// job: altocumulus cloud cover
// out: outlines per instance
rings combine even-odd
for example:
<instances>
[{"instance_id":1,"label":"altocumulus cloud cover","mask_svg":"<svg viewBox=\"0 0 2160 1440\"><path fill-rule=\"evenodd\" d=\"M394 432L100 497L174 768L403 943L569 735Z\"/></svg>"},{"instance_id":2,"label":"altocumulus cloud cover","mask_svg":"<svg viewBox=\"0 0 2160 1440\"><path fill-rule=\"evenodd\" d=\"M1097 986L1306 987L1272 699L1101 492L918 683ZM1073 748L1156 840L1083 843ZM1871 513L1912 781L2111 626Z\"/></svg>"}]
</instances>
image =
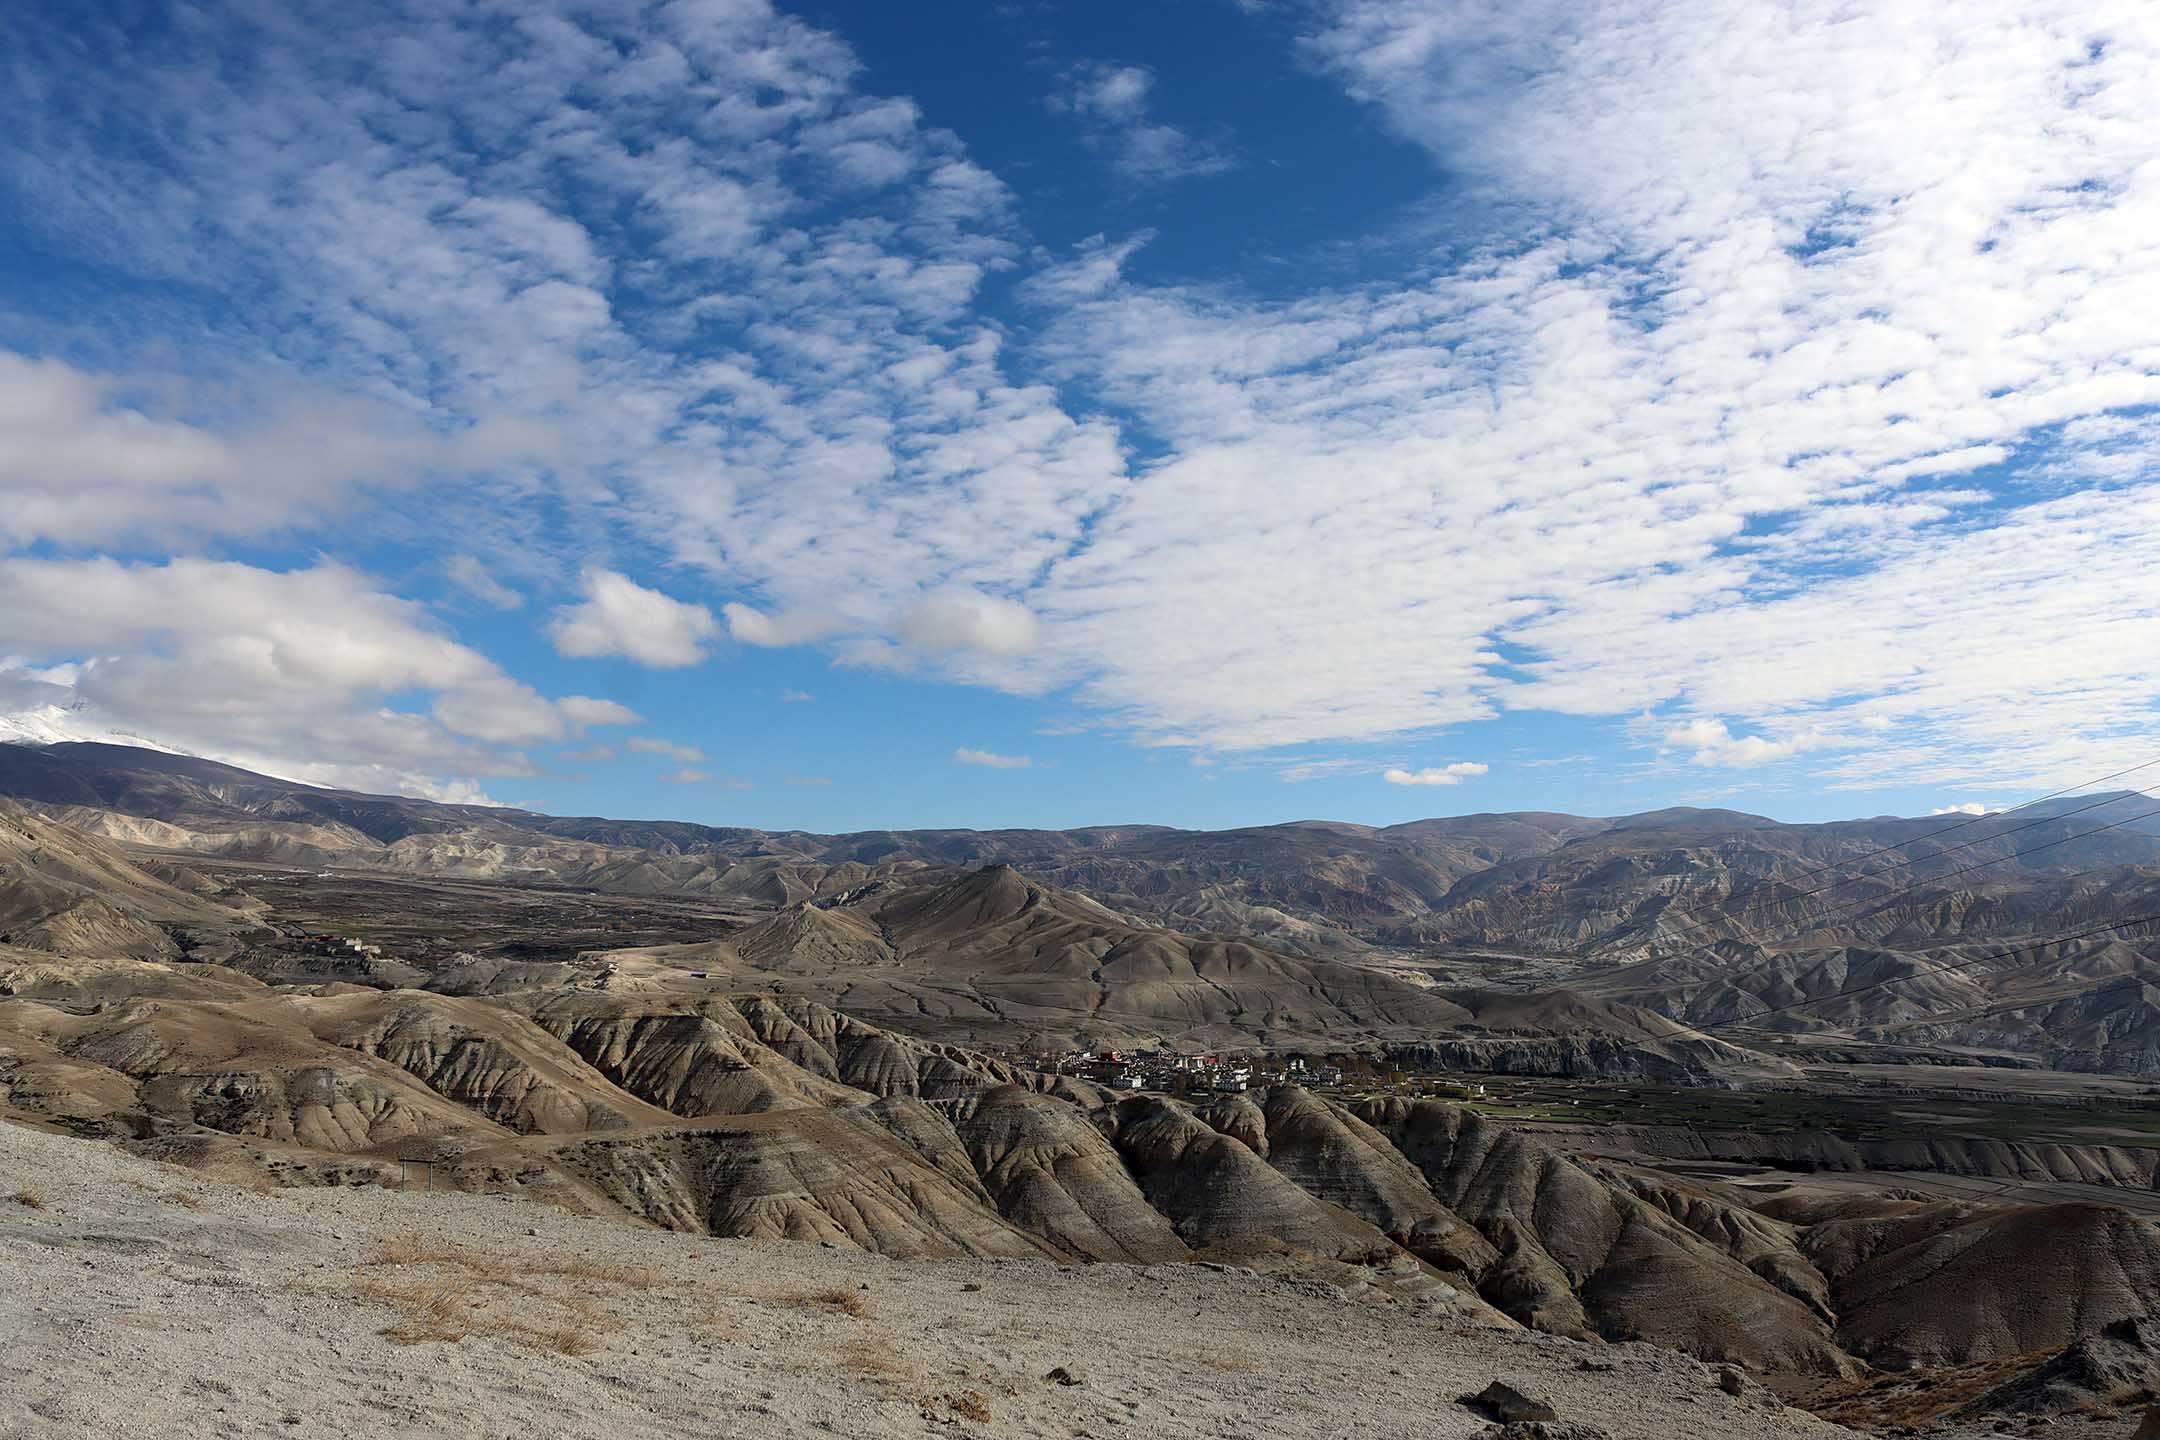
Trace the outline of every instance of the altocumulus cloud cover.
<instances>
[{"instance_id":1,"label":"altocumulus cloud cover","mask_svg":"<svg viewBox=\"0 0 2160 1440\"><path fill-rule=\"evenodd\" d=\"M0 430L0 730L163 744L320 782L575 808L833 824L1411 816L1435 798L1601 811L1727 794L1781 813L1981 805L2145 759L2160 680L2159 344L2160 10L2135 0L1885 5L1308 0L1063 19L957 2L923 10L953 49L899 46L879 9L698 1L257 6L21 5L5 14ZM1194 24L1234 73L1195 66ZM742 780L701 787L703 755Z\"/></svg>"}]
</instances>

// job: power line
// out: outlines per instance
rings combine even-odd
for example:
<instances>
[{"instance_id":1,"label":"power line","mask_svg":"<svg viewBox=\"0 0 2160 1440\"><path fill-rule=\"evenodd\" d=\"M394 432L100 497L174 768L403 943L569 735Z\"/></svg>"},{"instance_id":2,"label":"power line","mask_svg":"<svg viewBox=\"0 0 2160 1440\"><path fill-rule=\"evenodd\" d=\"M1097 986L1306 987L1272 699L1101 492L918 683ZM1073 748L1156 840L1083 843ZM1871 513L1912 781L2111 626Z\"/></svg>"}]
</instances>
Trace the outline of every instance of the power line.
<instances>
[{"instance_id":1,"label":"power line","mask_svg":"<svg viewBox=\"0 0 2160 1440\"><path fill-rule=\"evenodd\" d=\"M2091 780L2082 781L2002 810L1969 818L1861 855L1817 866L1786 879L1793 880L1805 878L1812 873L1821 873L1847 865L1855 865L1903 847L2001 818L2066 795L2160 765L2160 757Z\"/></svg>"}]
</instances>

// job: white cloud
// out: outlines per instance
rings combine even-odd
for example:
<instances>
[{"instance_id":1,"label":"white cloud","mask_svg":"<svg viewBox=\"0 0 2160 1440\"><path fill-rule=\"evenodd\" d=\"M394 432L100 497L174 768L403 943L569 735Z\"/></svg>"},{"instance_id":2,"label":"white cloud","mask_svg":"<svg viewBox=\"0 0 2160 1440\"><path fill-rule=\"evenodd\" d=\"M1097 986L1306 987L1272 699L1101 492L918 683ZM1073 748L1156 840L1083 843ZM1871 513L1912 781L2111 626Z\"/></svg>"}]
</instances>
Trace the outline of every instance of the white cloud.
<instances>
[{"instance_id":1,"label":"white cloud","mask_svg":"<svg viewBox=\"0 0 2160 1440\"><path fill-rule=\"evenodd\" d=\"M1156 81L1152 70L1145 66L1092 62L1071 68L1046 102L1052 113L1073 118L1084 141L1104 154L1120 177L1137 184L1156 184L1216 174L1236 167L1237 159L1224 144L1198 139L1180 128L1150 118L1150 98Z\"/></svg>"},{"instance_id":2,"label":"white cloud","mask_svg":"<svg viewBox=\"0 0 2160 1440\"><path fill-rule=\"evenodd\" d=\"M656 737L638 736L626 741L626 747L630 752L663 756L686 766L701 763L708 757L696 747L680 744Z\"/></svg>"},{"instance_id":3,"label":"white cloud","mask_svg":"<svg viewBox=\"0 0 2160 1440\"><path fill-rule=\"evenodd\" d=\"M1990 807L1978 802L1964 802L1935 808L1929 811L1930 816L1953 815L1983 816L1994 812L2001 807Z\"/></svg>"},{"instance_id":4,"label":"white cloud","mask_svg":"<svg viewBox=\"0 0 2160 1440\"><path fill-rule=\"evenodd\" d=\"M233 34L252 64L231 73L147 37L129 66L94 68L31 24L0 168L25 220L94 265L215 300L187 330L190 384L137 357L11 362L0 392L0 544L92 545L303 525L388 494L376 524L503 563L565 510L565 534L630 538L741 598L726 627L744 645L814 642L1021 690L1063 684L1110 729L1227 752L1376 740L1524 710L1715 717L1717 764L1808 742L1829 783L2011 784L2127 764L2160 701L2160 577L2149 563L2160 359L2143 318L2160 310L2160 176L2148 132L2160 65L2160 11L2128 0L1991 0L1966 6L1434 4L1316 0L1311 59L1459 180L1457 214L1499 221L1338 290L1134 279L1135 236L1109 237L1025 285L1022 313L979 309L985 277L1032 260L1006 189L905 100L860 92L861 67L835 37L761 6L592 7L566 19L490 1L454 15L359 16L328 46L299 17ZM351 695L427 694L435 713L333 725L308 743L513 763L505 736L546 732L550 703L491 669ZM123 705L117 681L151 654L238 667L206 633L156 631L116 670L75 652L106 723L214 733L193 709ZM1148 74L1088 66L1059 103L1107 149L1158 123ZM718 632L694 605L651 653L692 664ZM622 654L620 628L598 614L573 643ZM268 620L231 626L231 649L264 644Z\"/></svg>"},{"instance_id":5,"label":"white cloud","mask_svg":"<svg viewBox=\"0 0 2160 1440\"><path fill-rule=\"evenodd\" d=\"M1899 7L1857 15L1804 6L1452 7L1360 0L1314 31L1321 61L1449 167L1475 177L1512 226L1457 266L1387 285L1261 302L1216 287L1141 285L1100 250L1036 286L1061 374L1133 410L1164 450L1026 599L1045 626L1042 659L1141 734L1200 735L1227 750L1377 738L1535 709L1610 716L1670 705L1764 733L1698 746L1717 764L1758 763L1820 743L1831 776L1955 780L1991 763L2030 778L2107 766L2160 700L2156 580L2130 560L2155 532L2150 466L2109 436L2056 428L2160 400L2160 354L2128 318L2160 304L2160 180L2143 122L2160 70L2160 15L2138 4ZM2026 488L1985 471L2009 452L2060 480ZM2099 444L2106 464L2070 463Z\"/></svg>"},{"instance_id":6,"label":"white cloud","mask_svg":"<svg viewBox=\"0 0 2160 1440\"><path fill-rule=\"evenodd\" d=\"M713 778L709 771L686 767L669 773L661 777L668 783L684 785L708 782Z\"/></svg>"},{"instance_id":7,"label":"white cloud","mask_svg":"<svg viewBox=\"0 0 2160 1440\"><path fill-rule=\"evenodd\" d=\"M1387 784L1402 786L1450 786L1460 784L1464 778L1485 775L1489 768L1486 764L1477 762L1455 762L1442 767L1429 767L1413 770L1393 766L1382 773Z\"/></svg>"},{"instance_id":8,"label":"white cloud","mask_svg":"<svg viewBox=\"0 0 2160 1440\"><path fill-rule=\"evenodd\" d=\"M808 703L814 701L815 696L809 692L788 688L781 691L779 697L780 703Z\"/></svg>"},{"instance_id":9,"label":"white cloud","mask_svg":"<svg viewBox=\"0 0 2160 1440\"><path fill-rule=\"evenodd\" d=\"M590 726L627 723L636 717L614 702L579 696L550 701L443 631L420 606L383 592L357 571L326 562L293 572L193 559L127 566L109 559L53 560L17 556L0 560L0 606L10 643L25 659L48 666L0 672L18 678L0 691L0 709L37 715L81 737L142 734L191 752L314 783L433 794L454 777L530 774L531 764L513 746L574 736ZM394 697L429 696L426 712L391 708Z\"/></svg>"},{"instance_id":10,"label":"white cloud","mask_svg":"<svg viewBox=\"0 0 2160 1440\"><path fill-rule=\"evenodd\" d=\"M581 733L582 725L572 726L565 709L507 675L493 675L468 682L439 696L430 710L434 717L454 733L508 746L558 740L568 733ZM579 696L576 709L583 714L592 702Z\"/></svg>"},{"instance_id":11,"label":"white cloud","mask_svg":"<svg viewBox=\"0 0 2160 1440\"><path fill-rule=\"evenodd\" d=\"M341 509L368 485L401 488L432 472L452 472L543 457L553 445L543 426L491 424L447 436L433 432L396 407L298 380L273 367L221 386L197 376L92 373L56 359L0 351L0 544L25 546L42 540L68 546L145 541L170 545L212 535L260 536Z\"/></svg>"},{"instance_id":12,"label":"white cloud","mask_svg":"<svg viewBox=\"0 0 2160 1440\"><path fill-rule=\"evenodd\" d=\"M556 647L564 655L583 658L623 656L649 666L675 668L698 664L706 658L705 643L717 633L718 625L711 613L700 605L676 600L661 592L641 586L619 572L589 567L581 576L585 600L558 611L548 629Z\"/></svg>"},{"instance_id":13,"label":"white cloud","mask_svg":"<svg viewBox=\"0 0 2160 1440\"><path fill-rule=\"evenodd\" d=\"M1009 755L975 748L959 747L954 752L954 759L962 764L999 769L1029 768L1033 762L1028 755Z\"/></svg>"},{"instance_id":14,"label":"white cloud","mask_svg":"<svg viewBox=\"0 0 2160 1440\"><path fill-rule=\"evenodd\" d=\"M843 627L844 622L830 613L814 609L768 614L742 603L728 603L723 608L732 638L739 643L762 647L776 647L808 643L827 637Z\"/></svg>"},{"instance_id":15,"label":"white cloud","mask_svg":"<svg viewBox=\"0 0 2160 1440\"><path fill-rule=\"evenodd\" d=\"M481 561L468 553L450 556L443 564L444 575L461 590L491 608L505 611L520 608L524 602L524 597L495 578Z\"/></svg>"},{"instance_id":16,"label":"white cloud","mask_svg":"<svg viewBox=\"0 0 2160 1440\"><path fill-rule=\"evenodd\" d=\"M219 320L185 328L189 373L217 374L215 385L12 358L0 405L0 542L97 543L323 524L365 495L396 491L367 521L405 544L453 543L443 573L484 604L509 605L503 556L520 556L521 578L554 572L536 548L604 536L718 577L755 602L728 616L743 643L798 643L837 634L882 641L926 589L1013 594L1069 547L1122 468L1114 425L1068 417L1050 386L1014 381L1001 354L1006 329L969 312L981 279L1021 253L1005 187L906 100L857 93L858 63L833 36L764 8L610 7L564 16L486 1L460 14L359 17L328 44L303 14L234 24L251 66L229 73L180 46L145 45L124 73L86 69L57 27L24 26L26 85L0 93L0 113L26 141L0 154L0 181L53 242L151 286L182 280ZM650 574L596 568L586 597L550 627L566 653L694 664L718 631L710 613L652 590ZM944 636L932 614L919 629L956 672L1015 648L1013 617L990 612ZM499 686L445 703L442 714L492 734L544 732L532 696ZM103 149L92 132L150 136L140 149ZM44 104L62 90L92 127Z\"/></svg>"},{"instance_id":17,"label":"white cloud","mask_svg":"<svg viewBox=\"0 0 2160 1440\"><path fill-rule=\"evenodd\" d=\"M488 795L477 782L467 779L456 779L437 781L422 777L411 777L400 786L397 792L444 804L481 806L491 808L504 808L506 803Z\"/></svg>"},{"instance_id":18,"label":"white cloud","mask_svg":"<svg viewBox=\"0 0 2160 1440\"><path fill-rule=\"evenodd\" d=\"M217 298L228 329L187 335L191 368L216 360L241 373L271 347L414 429L428 443L393 467L402 477L492 461L482 480L407 491L394 524L471 549L476 522L519 548L553 536L537 491L567 507L574 536L621 528L671 561L722 578L747 602L728 627L744 643L799 643L829 635L883 637L917 595L947 585L1014 594L1074 542L1123 469L1114 424L1067 416L1051 386L1014 380L1002 353L1007 328L972 311L981 281L1023 253L1006 188L905 98L858 93L859 63L834 36L764 7L604 6L561 15L488 0L457 13L350 18L331 43L301 15L237 20L228 40L251 54L244 75L210 65L182 46L145 45L124 73L86 68L57 28L28 27L24 68L42 83L0 93L0 112L26 140L0 156L0 176L57 244L91 247L90 263ZM182 478L232 516L316 517L335 504L309 477L377 469L321 453L322 425L292 424L291 464L262 465L258 490L226 492L249 467L202 462ZM194 422L204 449L236 445L263 389L241 384L229 405ZM198 442L175 432L144 461L173 465ZM125 153L98 145L107 128L151 138ZM43 105L63 90L88 127Z\"/></svg>"},{"instance_id":19,"label":"white cloud","mask_svg":"<svg viewBox=\"0 0 2160 1440\"><path fill-rule=\"evenodd\" d=\"M624 705L608 699L573 695L556 702L558 710L573 727L616 726L641 723L642 716Z\"/></svg>"},{"instance_id":20,"label":"white cloud","mask_svg":"<svg viewBox=\"0 0 2160 1440\"><path fill-rule=\"evenodd\" d=\"M1347 774L1369 774L1375 767L1369 762L1353 758L1333 758L1304 760L1288 765L1279 772L1278 778L1287 783L1301 783Z\"/></svg>"},{"instance_id":21,"label":"white cloud","mask_svg":"<svg viewBox=\"0 0 2160 1440\"><path fill-rule=\"evenodd\" d=\"M955 588L925 596L901 616L900 633L906 644L920 651L935 653L970 651L996 657L1015 657L1033 650L1038 640L1038 624L1027 608L1016 601Z\"/></svg>"},{"instance_id":22,"label":"white cloud","mask_svg":"<svg viewBox=\"0 0 2160 1440\"><path fill-rule=\"evenodd\" d=\"M1799 741L1772 741L1760 736L1733 736L1725 720L1700 718L1666 730L1665 745L1692 750L1692 762L1698 765L1733 768L1747 768L1787 758L1805 748Z\"/></svg>"}]
</instances>

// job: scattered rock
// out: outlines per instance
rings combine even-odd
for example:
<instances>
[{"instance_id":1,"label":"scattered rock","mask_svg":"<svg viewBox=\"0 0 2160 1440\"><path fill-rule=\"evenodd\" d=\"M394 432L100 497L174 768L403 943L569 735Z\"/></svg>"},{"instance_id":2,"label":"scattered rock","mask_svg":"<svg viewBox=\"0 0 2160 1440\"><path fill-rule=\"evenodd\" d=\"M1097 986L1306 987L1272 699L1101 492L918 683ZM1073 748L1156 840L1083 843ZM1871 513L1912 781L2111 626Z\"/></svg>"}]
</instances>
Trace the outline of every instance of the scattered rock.
<instances>
[{"instance_id":1,"label":"scattered rock","mask_svg":"<svg viewBox=\"0 0 2160 1440\"><path fill-rule=\"evenodd\" d=\"M1496 1378L1481 1392L1460 1397L1459 1403L1484 1412L1493 1419L1506 1423L1556 1421L1557 1413L1549 1403L1532 1397Z\"/></svg>"},{"instance_id":2,"label":"scattered rock","mask_svg":"<svg viewBox=\"0 0 2160 1440\"><path fill-rule=\"evenodd\" d=\"M1083 1385L1086 1381L1085 1371L1081 1367L1061 1365L1048 1372L1044 1378L1048 1381L1067 1387Z\"/></svg>"},{"instance_id":3,"label":"scattered rock","mask_svg":"<svg viewBox=\"0 0 2160 1440\"><path fill-rule=\"evenodd\" d=\"M961 1288L964 1293L974 1293L982 1291L984 1287L980 1283L972 1282L966 1282Z\"/></svg>"},{"instance_id":4,"label":"scattered rock","mask_svg":"<svg viewBox=\"0 0 2160 1440\"><path fill-rule=\"evenodd\" d=\"M1717 1382L1720 1389L1729 1395L1737 1397L1743 1395L1745 1388L1745 1379L1743 1374L1737 1367L1726 1366L1719 1373Z\"/></svg>"}]
</instances>

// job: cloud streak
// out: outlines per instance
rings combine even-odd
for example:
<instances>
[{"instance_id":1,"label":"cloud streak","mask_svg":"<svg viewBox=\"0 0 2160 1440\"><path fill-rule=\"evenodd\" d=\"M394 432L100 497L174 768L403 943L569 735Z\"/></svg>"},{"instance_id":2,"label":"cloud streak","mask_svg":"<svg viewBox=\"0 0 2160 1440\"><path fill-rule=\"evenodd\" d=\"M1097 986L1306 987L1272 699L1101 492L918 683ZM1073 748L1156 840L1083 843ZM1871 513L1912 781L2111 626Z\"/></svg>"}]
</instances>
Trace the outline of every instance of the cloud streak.
<instances>
[{"instance_id":1,"label":"cloud streak","mask_svg":"<svg viewBox=\"0 0 2160 1440\"><path fill-rule=\"evenodd\" d=\"M625 748L634 753L648 754L666 757L681 765L698 765L707 759L704 752L696 747L677 743L656 737L636 736L625 742Z\"/></svg>"},{"instance_id":2,"label":"cloud streak","mask_svg":"<svg viewBox=\"0 0 2160 1440\"><path fill-rule=\"evenodd\" d=\"M953 754L958 763L971 766L1005 770L1030 768L1033 762L1028 755L1010 755L969 747L958 747Z\"/></svg>"},{"instance_id":3,"label":"cloud streak","mask_svg":"<svg viewBox=\"0 0 2160 1440\"><path fill-rule=\"evenodd\" d=\"M1156 76L1147 66L1091 62L1071 68L1046 103L1052 113L1073 120L1084 142L1103 155L1119 178L1136 185L1159 185L1216 174L1237 167L1236 156L1222 143L1201 139L1151 116L1151 98Z\"/></svg>"},{"instance_id":4,"label":"cloud streak","mask_svg":"<svg viewBox=\"0 0 2160 1440\"><path fill-rule=\"evenodd\" d=\"M1458 786L1465 778L1481 776L1488 772L1489 766L1479 762L1456 762L1440 767L1427 767L1415 770L1399 767L1385 769L1382 779L1390 785L1417 787Z\"/></svg>"}]
</instances>

